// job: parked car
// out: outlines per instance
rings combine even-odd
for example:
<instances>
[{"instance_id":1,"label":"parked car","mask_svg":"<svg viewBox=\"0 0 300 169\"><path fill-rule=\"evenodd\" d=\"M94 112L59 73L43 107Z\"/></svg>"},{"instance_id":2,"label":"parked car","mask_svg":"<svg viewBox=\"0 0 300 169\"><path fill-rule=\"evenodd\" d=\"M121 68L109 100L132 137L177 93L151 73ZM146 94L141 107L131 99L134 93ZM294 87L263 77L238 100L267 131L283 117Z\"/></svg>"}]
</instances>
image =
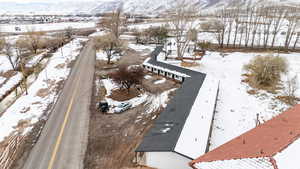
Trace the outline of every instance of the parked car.
<instances>
[{"instance_id":1,"label":"parked car","mask_svg":"<svg viewBox=\"0 0 300 169\"><path fill-rule=\"evenodd\" d=\"M118 105L118 106L114 108L114 113L119 114L128 110L132 107L132 104L127 102L125 102Z\"/></svg>"},{"instance_id":2,"label":"parked car","mask_svg":"<svg viewBox=\"0 0 300 169\"><path fill-rule=\"evenodd\" d=\"M109 111L109 104L106 102L99 102L97 108L98 106L98 108L101 112L105 113Z\"/></svg>"}]
</instances>

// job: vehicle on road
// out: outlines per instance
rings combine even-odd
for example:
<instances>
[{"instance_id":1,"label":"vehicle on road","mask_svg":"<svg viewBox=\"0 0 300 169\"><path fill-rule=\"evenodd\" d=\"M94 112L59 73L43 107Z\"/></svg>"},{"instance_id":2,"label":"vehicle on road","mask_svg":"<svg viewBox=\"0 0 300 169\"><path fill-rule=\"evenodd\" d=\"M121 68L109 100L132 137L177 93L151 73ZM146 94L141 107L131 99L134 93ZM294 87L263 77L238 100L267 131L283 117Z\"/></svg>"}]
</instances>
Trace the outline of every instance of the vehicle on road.
<instances>
[{"instance_id":1,"label":"vehicle on road","mask_svg":"<svg viewBox=\"0 0 300 169\"><path fill-rule=\"evenodd\" d=\"M118 106L114 108L114 113L119 114L124 112L128 110L132 107L132 104L127 102L124 102L118 105Z\"/></svg>"}]
</instances>

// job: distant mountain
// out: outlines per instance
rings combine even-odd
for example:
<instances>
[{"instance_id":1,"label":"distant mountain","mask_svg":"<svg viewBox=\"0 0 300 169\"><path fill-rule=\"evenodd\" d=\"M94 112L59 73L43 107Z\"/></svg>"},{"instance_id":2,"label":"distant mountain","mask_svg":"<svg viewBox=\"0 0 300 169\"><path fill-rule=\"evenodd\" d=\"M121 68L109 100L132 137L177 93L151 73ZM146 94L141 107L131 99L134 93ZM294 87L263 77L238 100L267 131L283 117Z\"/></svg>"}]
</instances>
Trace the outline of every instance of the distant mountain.
<instances>
[{"instance_id":1,"label":"distant mountain","mask_svg":"<svg viewBox=\"0 0 300 169\"><path fill-rule=\"evenodd\" d=\"M158 14L166 11L172 8L177 0L125 0L91 1L87 1L83 0L80 2L59 2L55 1L51 2L31 3L21 2L23 3L5 2L0 2L0 14L7 13L20 13L49 14L67 14L90 13L92 14L108 12L118 8L122 3L124 11L129 13L146 14ZM278 4L294 5L295 3L299 4L300 0L189 0L193 5L197 5L203 9L214 9L226 6L230 6L238 4L245 5L261 4L280 3Z\"/></svg>"},{"instance_id":2,"label":"distant mountain","mask_svg":"<svg viewBox=\"0 0 300 169\"><path fill-rule=\"evenodd\" d=\"M0 2L0 14L60 14L83 13L90 13L93 9L99 5L99 3L95 1L83 2L85 1L79 2L55 2L57 1L49 2L42 2L42 0L41 1L40 3L36 2L32 2L28 3L24 2L20 3L12 2Z\"/></svg>"}]
</instances>

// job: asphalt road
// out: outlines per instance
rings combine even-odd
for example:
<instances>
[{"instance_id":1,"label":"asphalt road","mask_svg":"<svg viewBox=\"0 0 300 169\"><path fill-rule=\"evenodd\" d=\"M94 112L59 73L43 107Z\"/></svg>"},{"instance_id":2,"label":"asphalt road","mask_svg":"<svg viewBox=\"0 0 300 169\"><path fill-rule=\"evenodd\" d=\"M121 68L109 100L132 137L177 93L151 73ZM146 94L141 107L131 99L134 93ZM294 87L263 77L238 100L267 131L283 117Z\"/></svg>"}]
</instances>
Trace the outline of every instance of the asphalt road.
<instances>
[{"instance_id":1,"label":"asphalt road","mask_svg":"<svg viewBox=\"0 0 300 169\"><path fill-rule=\"evenodd\" d=\"M95 51L90 41L85 47L79 56L68 79L65 84L62 92L44 128L38 141L31 152L22 169L83 169L83 161L87 144L88 136L89 117L90 113L89 107L90 103L92 88L94 70L95 56Z\"/></svg>"}]
</instances>

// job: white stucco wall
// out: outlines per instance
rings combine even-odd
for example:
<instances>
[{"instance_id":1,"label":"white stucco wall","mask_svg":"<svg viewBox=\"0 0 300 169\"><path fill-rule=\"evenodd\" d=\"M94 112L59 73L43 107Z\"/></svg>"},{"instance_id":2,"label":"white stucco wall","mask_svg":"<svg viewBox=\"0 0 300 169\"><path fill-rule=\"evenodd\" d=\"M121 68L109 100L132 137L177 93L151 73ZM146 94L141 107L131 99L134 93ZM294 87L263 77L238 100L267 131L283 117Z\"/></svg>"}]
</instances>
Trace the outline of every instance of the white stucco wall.
<instances>
[{"instance_id":1,"label":"white stucco wall","mask_svg":"<svg viewBox=\"0 0 300 169\"><path fill-rule=\"evenodd\" d=\"M159 169L191 169L188 164L191 160L180 155L176 153L172 152L148 152L144 155L146 155L146 164L147 166Z\"/></svg>"}]
</instances>

